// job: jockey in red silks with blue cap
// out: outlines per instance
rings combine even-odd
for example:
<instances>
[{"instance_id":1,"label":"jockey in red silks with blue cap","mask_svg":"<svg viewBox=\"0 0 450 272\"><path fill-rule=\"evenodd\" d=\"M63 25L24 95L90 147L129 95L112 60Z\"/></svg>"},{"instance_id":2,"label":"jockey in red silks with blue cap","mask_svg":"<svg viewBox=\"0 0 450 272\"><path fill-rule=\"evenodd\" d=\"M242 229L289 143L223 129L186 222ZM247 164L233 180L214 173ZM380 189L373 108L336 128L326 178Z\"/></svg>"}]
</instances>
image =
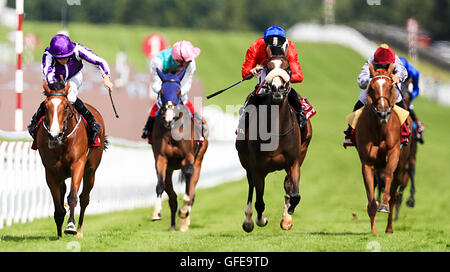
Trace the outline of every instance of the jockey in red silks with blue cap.
<instances>
[{"instance_id":1,"label":"jockey in red silks with blue cap","mask_svg":"<svg viewBox=\"0 0 450 272\"><path fill-rule=\"evenodd\" d=\"M267 63L268 57L266 51L268 46L274 55L284 55L287 49L288 51L288 59L291 72L290 79L291 83L299 83L303 81L303 73L298 58L298 53L293 42L287 39L284 29L278 26L271 26L265 30L264 36L257 39L251 44L246 53L244 62L242 66L242 78L245 78L251 75L255 76L259 76L259 81L255 89L256 90L263 81L264 83L265 73L264 67ZM307 121L302 109L302 105L296 91L291 86L291 90L288 95L288 100L290 104L296 111L299 123L301 128L305 126ZM249 96L249 97L245 105L253 104L254 96L254 91Z\"/></svg>"},{"instance_id":2,"label":"jockey in red silks with blue cap","mask_svg":"<svg viewBox=\"0 0 450 272\"><path fill-rule=\"evenodd\" d=\"M75 108L84 118L90 127L90 132L89 143L90 147L94 147L99 146L99 141L96 141L97 135L101 128L90 111L85 105L77 96L82 84L83 75L81 71L83 67L83 60L96 66L100 71L103 77L103 81L106 88L110 91L114 88L110 78L110 69L107 62L103 59L96 55L93 51L78 43L73 43L67 35L59 34L52 38L50 42L50 46L46 48L42 58L42 64L41 68L47 84L52 84L58 82L61 76L65 81L70 83L70 87L67 98L69 102L73 104ZM45 106L42 102L37 111L33 116L30 124L27 129L34 140L38 122L45 114Z\"/></svg>"},{"instance_id":3,"label":"jockey in red silks with blue cap","mask_svg":"<svg viewBox=\"0 0 450 272\"><path fill-rule=\"evenodd\" d=\"M176 73L184 69L186 69L184 76L180 82L181 88L180 98L183 103L189 110L196 121L203 126L202 118L196 113L192 103L189 100L187 95L191 88L194 74L196 70L196 64L195 59L199 56L201 51L199 47L194 47L191 42L183 40L177 42L170 48L161 51L151 62L151 71L153 80L152 89L159 96L151 111L143 130L141 138L145 139L147 138L150 144L152 142L151 135L154 120L159 110L163 105L159 94L160 94L162 82L157 72L157 68L164 73ZM200 141L204 141L203 136L200 136ZM201 131L205 131L204 127Z\"/></svg>"}]
</instances>

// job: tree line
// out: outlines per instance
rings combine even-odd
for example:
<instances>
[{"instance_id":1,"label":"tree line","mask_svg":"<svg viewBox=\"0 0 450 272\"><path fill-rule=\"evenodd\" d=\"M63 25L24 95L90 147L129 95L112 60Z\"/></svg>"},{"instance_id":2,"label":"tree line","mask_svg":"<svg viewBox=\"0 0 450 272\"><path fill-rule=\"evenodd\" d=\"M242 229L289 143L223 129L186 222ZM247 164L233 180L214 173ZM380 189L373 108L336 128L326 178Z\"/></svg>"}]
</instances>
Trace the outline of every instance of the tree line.
<instances>
[{"instance_id":1,"label":"tree line","mask_svg":"<svg viewBox=\"0 0 450 272\"><path fill-rule=\"evenodd\" d=\"M25 18L29 20L71 22L133 24L172 27L201 28L223 30L245 30L264 31L269 25L277 25L287 28L298 22L311 22L324 23L324 2L320 0L173 0L31 0L25 0ZM404 26L406 21L410 17L416 18L423 29L429 32L430 36L436 40L450 40L450 5L448 0L435 0L431 1L415 0L335 0L335 23L340 24L352 24L363 21L378 22L400 26ZM15 4L15 0L8 0L6 4L12 8Z\"/></svg>"}]
</instances>

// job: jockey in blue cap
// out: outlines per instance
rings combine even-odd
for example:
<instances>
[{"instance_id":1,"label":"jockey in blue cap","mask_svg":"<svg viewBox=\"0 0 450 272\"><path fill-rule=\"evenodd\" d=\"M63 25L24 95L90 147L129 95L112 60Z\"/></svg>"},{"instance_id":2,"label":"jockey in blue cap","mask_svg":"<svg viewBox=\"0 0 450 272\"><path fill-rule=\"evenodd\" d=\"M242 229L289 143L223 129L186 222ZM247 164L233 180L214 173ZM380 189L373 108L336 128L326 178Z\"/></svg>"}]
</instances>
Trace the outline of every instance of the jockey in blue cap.
<instances>
[{"instance_id":1,"label":"jockey in blue cap","mask_svg":"<svg viewBox=\"0 0 450 272\"><path fill-rule=\"evenodd\" d=\"M101 128L90 111L85 105L77 96L83 80L81 71L83 67L83 60L95 65L100 71L103 77L103 81L106 88L110 91L114 88L110 78L110 69L107 62L98 56L91 50L78 43L73 43L66 35L58 34L51 39L50 46L46 48L42 58L42 64L41 68L45 79L48 84L52 84L58 82L62 76L65 82L70 82L70 87L67 98L73 104L75 108L85 119L89 123L91 134L89 138L89 143L90 147L100 146L97 140L96 142L97 135ZM28 130L31 136L35 139L37 126L39 121L45 114L45 106L42 102L37 111L33 116L30 124Z\"/></svg>"},{"instance_id":2,"label":"jockey in blue cap","mask_svg":"<svg viewBox=\"0 0 450 272\"><path fill-rule=\"evenodd\" d=\"M408 76L405 82L406 87L407 85L408 90L401 90L409 93L408 109L411 117L414 122L413 124L413 130L417 130L417 138L419 142L423 144L423 137L422 132L423 134L424 127L423 123L418 119L414 111L413 100L418 96L419 92L419 80L420 74L418 70L403 57L399 57L399 58L408 72Z\"/></svg>"}]
</instances>

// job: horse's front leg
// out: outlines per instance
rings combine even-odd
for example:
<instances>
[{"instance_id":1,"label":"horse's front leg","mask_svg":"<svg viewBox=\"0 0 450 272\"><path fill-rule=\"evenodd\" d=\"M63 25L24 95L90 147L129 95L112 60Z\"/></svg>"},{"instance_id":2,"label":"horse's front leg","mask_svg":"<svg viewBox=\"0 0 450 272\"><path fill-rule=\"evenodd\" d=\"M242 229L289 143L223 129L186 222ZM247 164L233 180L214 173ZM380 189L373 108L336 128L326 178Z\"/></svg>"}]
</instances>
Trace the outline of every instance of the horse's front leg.
<instances>
[{"instance_id":1,"label":"horse's front leg","mask_svg":"<svg viewBox=\"0 0 450 272\"><path fill-rule=\"evenodd\" d=\"M371 227L371 232L376 235L376 229L375 218L377 210L377 203L375 199L374 184L374 174L375 170L373 165L369 165L365 163L362 163L362 172L366 191L368 202L367 211L370 219Z\"/></svg>"},{"instance_id":2,"label":"horse's front leg","mask_svg":"<svg viewBox=\"0 0 450 272\"><path fill-rule=\"evenodd\" d=\"M254 173L254 183L256 191L256 195L255 208L257 212L257 217L256 224L261 227L262 227L266 226L268 222L267 218L263 215L263 213L265 209L265 204L263 199L265 184L265 174L258 173Z\"/></svg>"},{"instance_id":3,"label":"horse's front leg","mask_svg":"<svg viewBox=\"0 0 450 272\"><path fill-rule=\"evenodd\" d=\"M290 168L286 170L288 174L285 178L284 184L285 192L286 192L285 199L284 209L282 219L280 225L283 230L291 230L293 223L291 215L294 213L296 207L300 201L301 197L299 193L300 166L299 162L295 162Z\"/></svg>"},{"instance_id":4,"label":"horse's front leg","mask_svg":"<svg viewBox=\"0 0 450 272\"><path fill-rule=\"evenodd\" d=\"M390 213L389 202L391 198L391 186L394 176L394 172L396 169L398 165L399 159L399 147L397 147L390 149L387 153L387 162L386 167L384 172L385 184L385 189L382 201L378 209L378 212L381 212Z\"/></svg>"},{"instance_id":5,"label":"horse's front leg","mask_svg":"<svg viewBox=\"0 0 450 272\"><path fill-rule=\"evenodd\" d=\"M185 183L185 193L183 197L183 204L178 213L180 218L185 219L189 216L194 198L195 188L196 182L193 181L193 176L195 171L194 162L194 157L191 153L187 158L187 159L183 161L182 174L184 175Z\"/></svg>"},{"instance_id":6,"label":"horse's front leg","mask_svg":"<svg viewBox=\"0 0 450 272\"><path fill-rule=\"evenodd\" d=\"M154 207L154 211L152 215L152 221L161 220L162 218L161 212L162 208L162 195L165 189L165 184L167 165L167 158L159 155L156 159L155 161L155 165L157 177L157 181L156 192L157 196Z\"/></svg>"},{"instance_id":7,"label":"horse's front leg","mask_svg":"<svg viewBox=\"0 0 450 272\"><path fill-rule=\"evenodd\" d=\"M46 170L46 180L51 193L55 209L54 214L54 220L56 224L58 237L62 237L62 227L64 219L66 213L66 209L64 207L64 203L65 188L64 179L59 178L48 170Z\"/></svg>"},{"instance_id":8,"label":"horse's front leg","mask_svg":"<svg viewBox=\"0 0 450 272\"><path fill-rule=\"evenodd\" d=\"M242 226L245 232L251 232L254 228L254 223L252 218L253 212L252 204L253 200L254 184L253 179L249 171L247 169L247 176L249 188L248 192L247 205L245 209L245 218Z\"/></svg>"},{"instance_id":9,"label":"horse's front leg","mask_svg":"<svg viewBox=\"0 0 450 272\"><path fill-rule=\"evenodd\" d=\"M70 216L69 214L68 224L64 232L66 234L70 234L74 235L77 234L77 230L75 226L75 221L74 217L75 209L77 205L78 201L78 193L81 183L82 178L84 174L84 170L86 161L81 159L76 162L72 164L70 168L71 172L71 181L70 192L67 199L70 210Z\"/></svg>"}]
</instances>

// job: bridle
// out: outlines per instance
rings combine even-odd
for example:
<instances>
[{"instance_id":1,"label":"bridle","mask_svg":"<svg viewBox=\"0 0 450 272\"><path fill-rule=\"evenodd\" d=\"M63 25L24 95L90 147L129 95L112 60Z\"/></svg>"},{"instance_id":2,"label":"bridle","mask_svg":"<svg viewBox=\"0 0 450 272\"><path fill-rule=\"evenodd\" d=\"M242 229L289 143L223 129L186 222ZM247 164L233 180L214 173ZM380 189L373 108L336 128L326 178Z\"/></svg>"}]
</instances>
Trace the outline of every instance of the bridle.
<instances>
[{"instance_id":1,"label":"bridle","mask_svg":"<svg viewBox=\"0 0 450 272\"><path fill-rule=\"evenodd\" d=\"M65 112L65 116L62 130L55 139L59 142L61 142L72 136L79 126L81 122L81 115L77 115L73 107L72 108L68 102L64 110ZM65 135L68 129L68 120L75 116L77 116L76 118L77 122L75 126L69 134ZM49 98L55 96L61 96L67 98L67 95L59 92L55 92L53 93L49 93L45 94L47 98ZM44 129L47 131L48 135L51 135L50 130L46 124L45 120L44 122L42 122Z\"/></svg>"},{"instance_id":2,"label":"bridle","mask_svg":"<svg viewBox=\"0 0 450 272\"><path fill-rule=\"evenodd\" d=\"M393 107L389 98L385 96L380 96L374 100L371 106L371 107L377 116L380 120L384 118L387 119L388 119L391 114L392 109ZM378 106L378 101L382 99L384 99L386 100L388 104L388 108L387 112L381 111L378 109L377 104ZM387 79L392 82L392 78L388 76L384 75L380 75L372 78L372 81L376 79L384 78ZM394 87L393 83L390 89L392 93L392 90ZM386 115L385 117L382 115Z\"/></svg>"}]
</instances>

